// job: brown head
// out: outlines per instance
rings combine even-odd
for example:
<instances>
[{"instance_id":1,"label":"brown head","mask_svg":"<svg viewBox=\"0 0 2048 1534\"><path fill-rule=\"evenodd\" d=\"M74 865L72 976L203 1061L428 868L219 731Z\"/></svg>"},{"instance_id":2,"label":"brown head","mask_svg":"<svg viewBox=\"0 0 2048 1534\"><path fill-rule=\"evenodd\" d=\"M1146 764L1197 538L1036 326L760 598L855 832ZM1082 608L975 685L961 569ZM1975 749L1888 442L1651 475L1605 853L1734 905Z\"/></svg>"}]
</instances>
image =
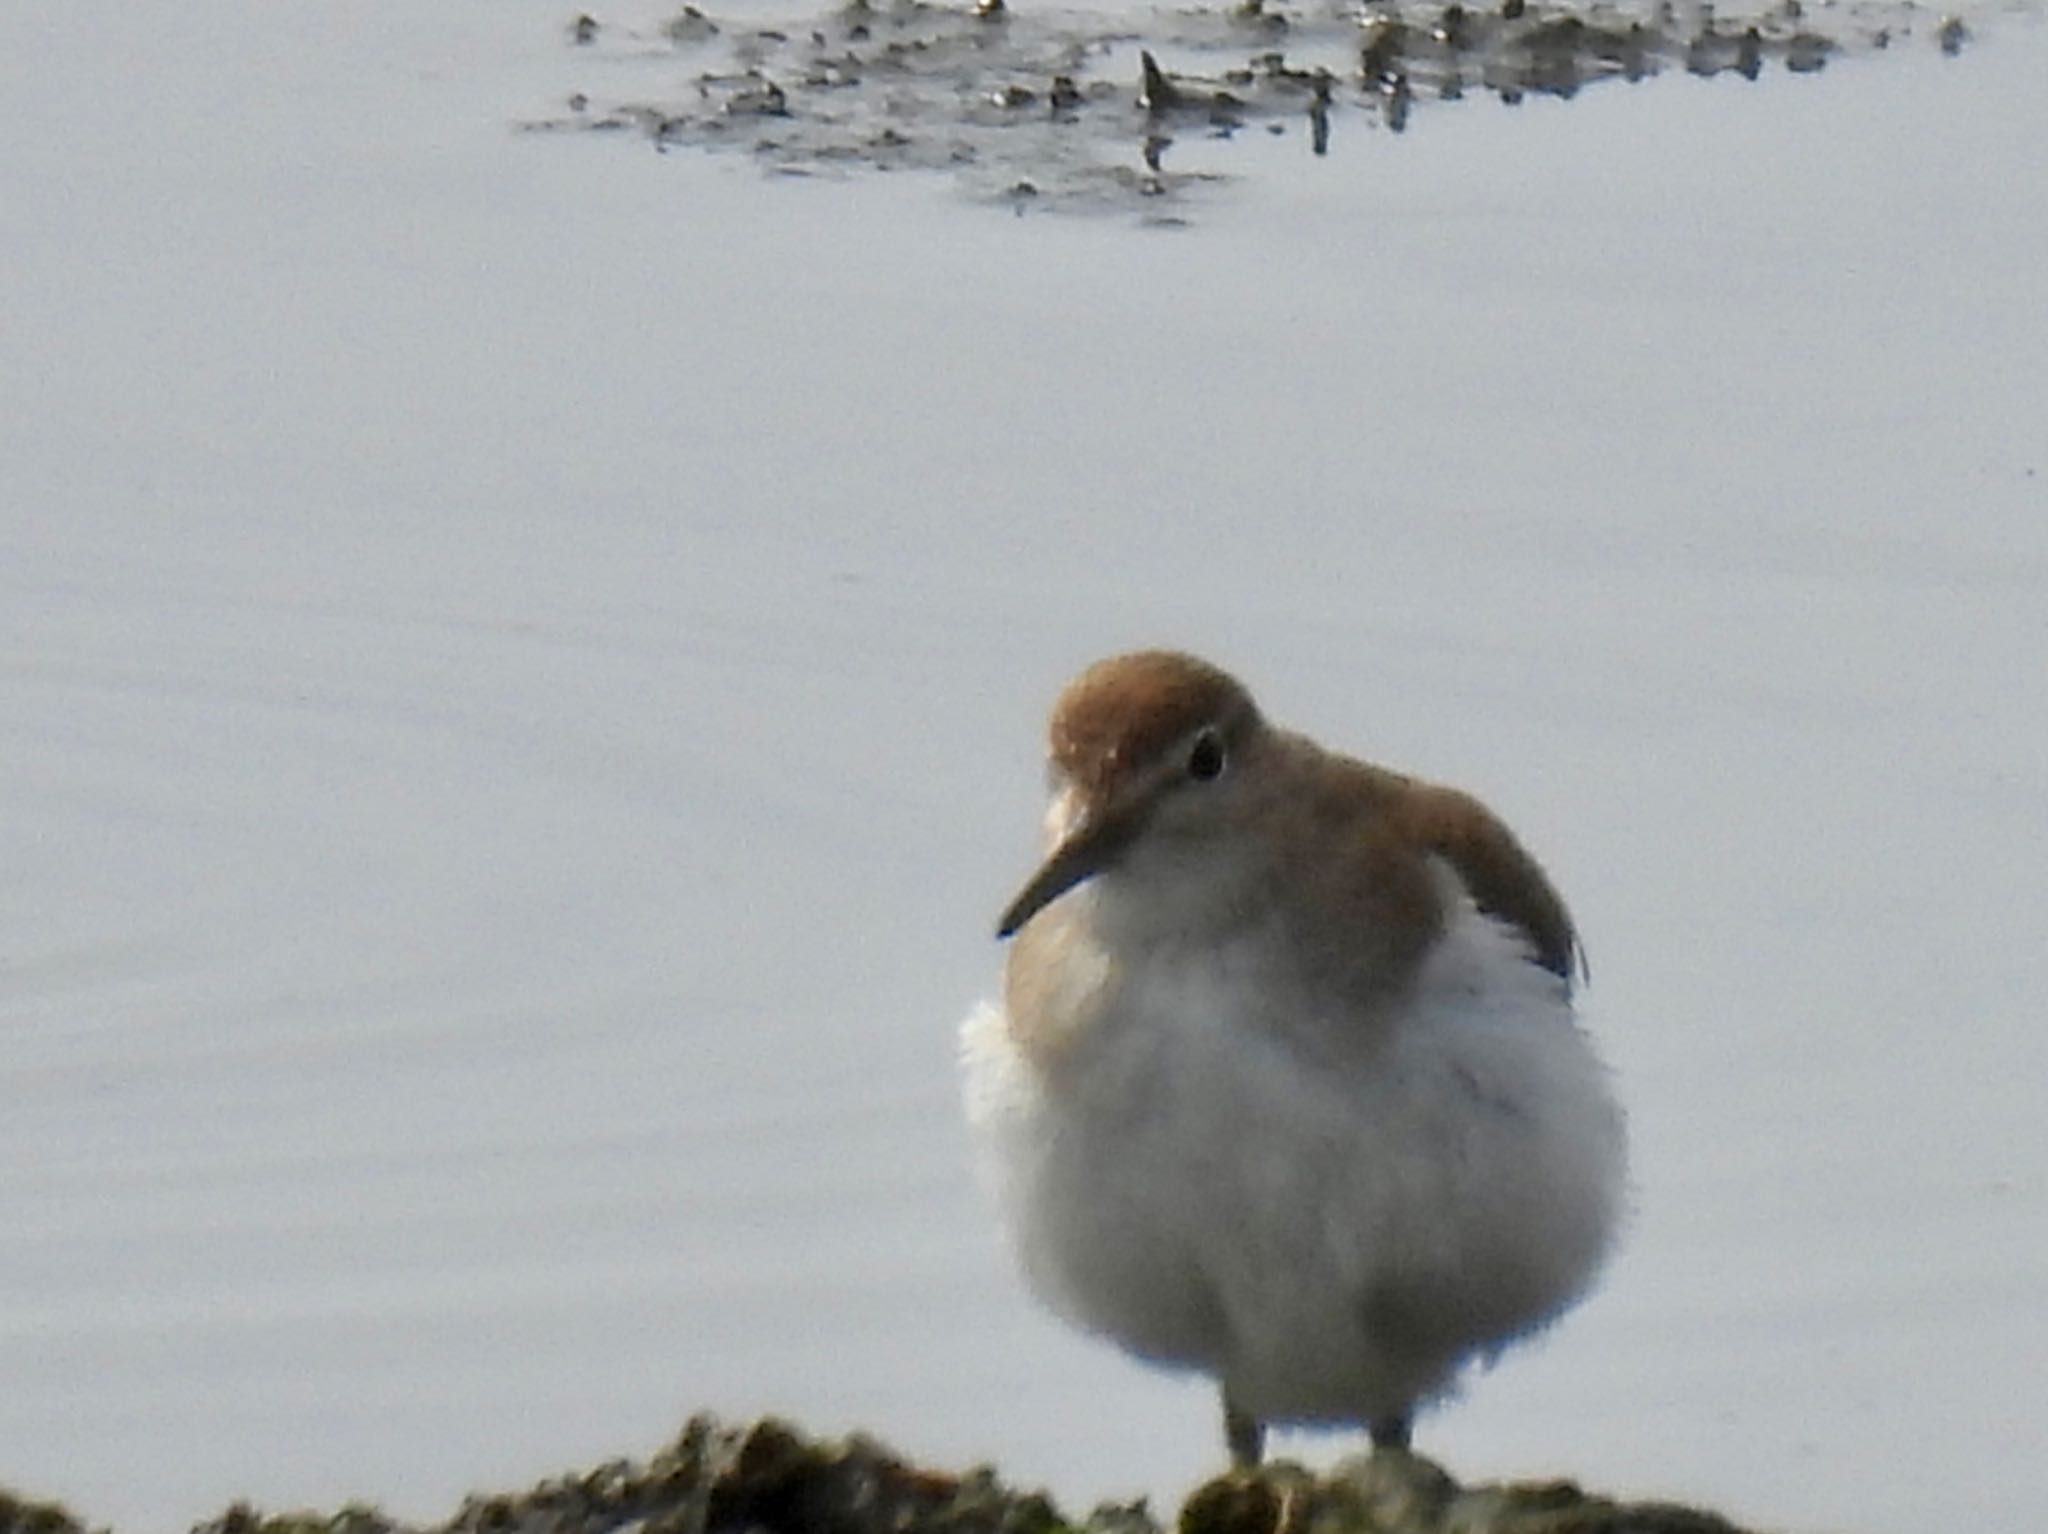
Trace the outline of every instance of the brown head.
<instances>
[{"instance_id":1,"label":"brown head","mask_svg":"<svg viewBox=\"0 0 2048 1534\"><path fill-rule=\"evenodd\" d=\"M1055 795L1051 821L1055 841L1048 858L1001 917L997 935L1008 938L1042 908L1071 888L1116 863L1142 831L1202 812L1201 801L1221 796L1237 762L1264 740L1266 728L1250 695L1232 676L1193 656L1168 651L1144 651L1109 658L1092 665L1067 685L1051 718L1049 763Z\"/></svg>"}]
</instances>

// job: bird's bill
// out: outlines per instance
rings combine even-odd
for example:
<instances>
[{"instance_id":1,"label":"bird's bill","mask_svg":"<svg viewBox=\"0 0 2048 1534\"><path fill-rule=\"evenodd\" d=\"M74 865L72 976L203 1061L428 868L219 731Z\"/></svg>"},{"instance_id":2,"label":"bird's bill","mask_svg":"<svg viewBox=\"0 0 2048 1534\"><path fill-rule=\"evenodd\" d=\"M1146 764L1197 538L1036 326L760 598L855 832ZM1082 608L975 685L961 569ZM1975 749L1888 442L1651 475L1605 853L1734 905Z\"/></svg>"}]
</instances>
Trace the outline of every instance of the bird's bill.
<instances>
[{"instance_id":1,"label":"bird's bill","mask_svg":"<svg viewBox=\"0 0 2048 1534\"><path fill-rule=\"evenodd\" d=\"M1107 868L1126 847L1136 827L1136 815L1113 810L1103 814L1089 814L1075 823L1000 917L997 938L1007 939L1021 929L1033 916L1064 893Z\"/></svg>"}]
</instances>

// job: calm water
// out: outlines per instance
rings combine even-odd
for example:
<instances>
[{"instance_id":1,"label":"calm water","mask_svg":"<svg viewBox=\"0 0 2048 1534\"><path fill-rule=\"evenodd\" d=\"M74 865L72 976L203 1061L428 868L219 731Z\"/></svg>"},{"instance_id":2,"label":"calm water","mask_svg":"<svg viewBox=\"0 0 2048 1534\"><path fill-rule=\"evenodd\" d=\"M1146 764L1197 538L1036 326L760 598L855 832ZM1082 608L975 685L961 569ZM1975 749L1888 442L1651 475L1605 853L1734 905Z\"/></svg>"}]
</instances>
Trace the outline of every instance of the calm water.
<instances>
[{"instance_id":1,"label":"calm water","mask_svg":"<svg viewBox=\"0 0 2048 1534\"><path fill-rule=\"evenodd\" d=\"M141 1534L177 1528L235 1496L443 1513L464 1490L656 1446L697 1406L869 1428L936 1462L989 1458L1071 1500L1178 1491L1217 1462L1210 1395L1064 1332L1022 1297L975 1192L953 1102L953 1028L1000 962L989 926L1033 850L1041 710L1080 660L1137 641L1201 648L1323 739L1476 787L1520 826L1574 901L1594 959L1589 1017L1621 1076L1637 1139L1638 1215L1608 1287L1550 1339L1506 1360L1419 1434L1461 1474L1554 1473L1808 1528L2019 1527L2048 1367L2048 1147L2039 1125L2048 734L2035 679L2048 630L2045 45L2036 19L1987 13L1958 59L1924 48L1755 85L1670 78L1512 110L1473 101L1313 160L1296 137L1187 148L1241 178L1196 197L1187 229L991 211L934 177L759 178L747 164L511 129L578 84L562 12L525 0L294 17L249 0L200 12L87 0L43 21L0 62L14 125L0 188L9 277L0 315L0 1091L0 1477Z\"/></svg>"}]
</instances>

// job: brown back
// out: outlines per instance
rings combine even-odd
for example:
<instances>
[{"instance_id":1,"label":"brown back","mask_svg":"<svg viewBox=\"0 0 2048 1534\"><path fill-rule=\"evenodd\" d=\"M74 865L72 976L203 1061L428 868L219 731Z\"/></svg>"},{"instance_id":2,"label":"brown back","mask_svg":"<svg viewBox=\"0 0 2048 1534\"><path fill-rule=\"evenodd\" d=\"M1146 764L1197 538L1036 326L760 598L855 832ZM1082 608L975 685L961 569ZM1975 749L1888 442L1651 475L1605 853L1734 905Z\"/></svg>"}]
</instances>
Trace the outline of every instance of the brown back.
<instances>
[{"instance_id":1,"label":"brown back","mask_svg":"<svg viewBox=\"0 0 2048 1534\"><path fill-rule=\"evenodd\" d=\"M1397 811L1406 835L1444 858L1456 869L1482 912L1518 927L1527 936L1541 965L1570 982L1581 954L1575 929L1565 903L1541 867L1497 817L1471 796L1444 786L1416 783Z\"/></svg>"}]
</instances>

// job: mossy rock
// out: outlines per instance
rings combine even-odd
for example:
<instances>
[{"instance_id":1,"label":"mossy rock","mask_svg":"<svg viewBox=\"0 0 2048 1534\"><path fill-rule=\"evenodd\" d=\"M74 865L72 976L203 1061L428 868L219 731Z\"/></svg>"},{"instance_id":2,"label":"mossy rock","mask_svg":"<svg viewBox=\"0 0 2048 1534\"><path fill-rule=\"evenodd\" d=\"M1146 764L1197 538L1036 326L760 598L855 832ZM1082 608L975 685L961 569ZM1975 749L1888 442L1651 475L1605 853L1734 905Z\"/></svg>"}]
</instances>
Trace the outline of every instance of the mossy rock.
<instances>
[{"instance_id":1,"label":"mossy rock","mask_svg":"<svg viewBox=\"0 0 2048 1534\"><path fill-rule=\"evenodd\" d=\"M1078 1522L1063 1514L1042 1492L1010 1489L985 1467L955 1473L913 1465L868 1436L815 1440L776 1418L735 1426L702 1414L646 1463L619 1460L539 1483L527 1491L471 1496L443 1524L403 1525L371 1507L351 1503L335 1512L269 1514L239 1502L192 1534L1164 1534L1143 1503L1104 1504ZM1403 1451L1384 1451L1344 1461L1324 1476L1287 1462L1220 1475L1195 1490L1174 1522L1175 1534L1743 1534L1712 1512L1662 1503L1623 1503L1584 1492L1569 1480L1462 1487L1432 1461ZM63 1507L0 1491L0 1534L96 1534Z\"/></svg>"},{"instance_id":2,"label":"mossy rock","mask_svg":"<svg viewBox=\"0 0 2048 1534\"><path fill-rule=\"evenodd\" d=\"M6 1487L0 1485L0 1534L87 1534L86 1527L60 1504L30 1499L19 1495Z\"/></svg>"}]
</instances>

